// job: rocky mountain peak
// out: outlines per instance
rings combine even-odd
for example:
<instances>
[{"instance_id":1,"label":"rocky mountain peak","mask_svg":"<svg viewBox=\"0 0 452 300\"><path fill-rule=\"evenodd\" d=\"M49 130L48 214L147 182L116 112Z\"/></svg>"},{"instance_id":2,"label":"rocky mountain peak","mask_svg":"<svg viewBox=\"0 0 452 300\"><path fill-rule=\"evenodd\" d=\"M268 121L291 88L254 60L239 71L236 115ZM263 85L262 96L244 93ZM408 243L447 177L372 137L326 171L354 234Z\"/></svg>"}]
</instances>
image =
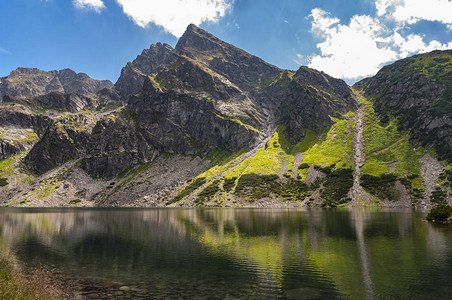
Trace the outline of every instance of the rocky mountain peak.
<instances>
[{"instance_id":1,"label":"rocky mountain peak","mask_svg":"<svg viewBox=\"0 0 452 300\"><path fill-rule=\"evenodd\" d=\"M58 77L61 79L70 79L74 78L77 74L76 72L68 68L66 68L59 71L58 72Z\"/></svg>"},{"instance_id":2,"label":"rocky mountain peak","mask_svg":"<svg viewBox=\"0 0 452 300\"><path fill-rule=\"evenodd\" d=\"M34 68L18 67L18 68L10 72L9 76L6 77L13 78L18 78L21 76L37 76L45 74L43 73L47 73L50 75L55 75L59 72L57 71L51 71L47 72L39 70L40 69Z\"/></svg>"},{"instance_id":3,"label":"rocky mountain peak","mask_svg":"<svg viewBox=\"0 0 452 300\"><path fill-rule=\"evenodd\" d=\"M127 100L129 96L141 91L145 79L147 75L157 72L160 66L168 63L174 59L175 55L174 48L167 44L158 43L156 44L152 44L149 49L144 49L141 54L137 56L135 60L127 63L125 67L122 68L120 77L115 84L115 88L118 92L123 100Z\"/></svg>"},{"instance_id":4,"label":"rocky mountain peak","mask_svg":"<svg viewBox=\"0 0 452 300\"><path fill-rule=\"evenodd\" d=\"M223 41L206 31L190 23L185 32L179 40L175 48L173 48L169 45L159 43L151 45L149 49L145 49L133 62L128 62L121 72L120 77L116 83L115 88L118 92L123 100L127 102L131 95L138 93L142 90L146 76L157 73L164 67L168 67L172 63L182 57L188 58L197 62L210 70L209 72L213 72L243 89L248 90L254 89L271 78L279 75L281 70L257 57L250 54L245 51Z\"/></svg>"},{"instance_id":5,"label":"rocky mountain peak","mask_svg":"<svg viewBox=\"0 0 452 300\"><path fill-rule=\"evenodd\" d=\"M187 28L185 32L179 40L176 46L176 50L182 53L182 52L191 50L204 51L208 51L217 50L224 47L226 43L225 43L210 33L200 28L193 24L190 24Z\"/></svg>"},{"instance_id":6,"label":"rocky mountain peak","mask_svg":"<svg viewBox=\"0 0 452 300\"><path fill-rule=\"evenodd\" d=\"M46 71L40 70L36 68L28 68L20 67L13 71L8 76L0 78L0 101L7 95L12 97L21 99L40 96L44 95L51 92L70 93L77 93L85 95L94 93L104 88L109 88L114 85L108 80L96 80L83 73L77 73L70 69Z\"/></svg>"}]
</instances>

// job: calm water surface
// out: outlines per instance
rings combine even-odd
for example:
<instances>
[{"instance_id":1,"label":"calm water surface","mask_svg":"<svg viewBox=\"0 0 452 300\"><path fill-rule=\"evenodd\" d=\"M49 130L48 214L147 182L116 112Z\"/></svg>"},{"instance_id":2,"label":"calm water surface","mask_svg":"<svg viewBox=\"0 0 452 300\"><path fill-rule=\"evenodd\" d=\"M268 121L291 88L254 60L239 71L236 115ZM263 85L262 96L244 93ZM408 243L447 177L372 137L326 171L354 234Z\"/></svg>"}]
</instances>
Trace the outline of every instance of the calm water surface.
<instances>
[{"instance_id":1,"label":"calm water surface","mask_svg":"<svg viewBox=\"0 0 452 300\"><path fill-rule=\"evenodd\" d=\"M153 298L193 297L220 298L252 298L263 299L276 298L299 299L435 299L452 297L452 226L437 226L421 221L426 213L407 210L364 209L103 209L22 209L0 208L0 251L14 253L20 261L30 264L43 263L60 269L69 276L96 281L117 281L147 289Z\"/></svg>"}]
</instances>

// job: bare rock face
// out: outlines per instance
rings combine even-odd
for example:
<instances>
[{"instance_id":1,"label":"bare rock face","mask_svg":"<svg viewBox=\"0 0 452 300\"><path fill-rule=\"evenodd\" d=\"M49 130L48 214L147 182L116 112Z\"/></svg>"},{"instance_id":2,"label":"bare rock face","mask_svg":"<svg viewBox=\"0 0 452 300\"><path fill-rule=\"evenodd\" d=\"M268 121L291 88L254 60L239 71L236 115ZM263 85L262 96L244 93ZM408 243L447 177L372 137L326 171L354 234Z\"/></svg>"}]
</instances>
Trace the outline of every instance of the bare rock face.
<instances>
[{"instance_id":1,"label":"bare rock face","mask_svg":"<svg viewBox=\"0 0 452 300\"><path fill-rule=\"evenodd\" d=\"M62 111L76 112L87 109L93 108L93 102L91 98L79 94L71 93L68 94L56 92L50 92L48 94L30 98L25 99L15 98L5 95L3 99L3 103L19 103L27 105L36 109L52 109Z\"/></svg>"},{"instance_id":2,"label":"bare rock face","mask_svg":"<svg viewBox=\"0 0 452 300\"><path fill-rule=\"evenodd\" d=\"M81 163L81 167L91 176L95 178L101 177L109 179L113 178L123 171L131 166L141 163L145 163L154 159L158 153L153 144L151 135L147 132L138 126L136 116L130 111L126 109L110 115L106 118L97 122L92 131L90 138L90 143L86 154Z\"/></svg>"},{"instance_id":3,"label":"bare rock face","mask_svg":"<svg viewBox=\"0 0 452 300\"><path fill-rule=\"evenodd\" d=\"M8 158L14 155L18 154L23 151L29 150L34 144L37 141L38 137L31 128L20 128L8 126L0 126L0 160Z\"/></svg>"},{"instance_id":4,"label":"bare rock face","mask_svg":"<svg viewBox=\"0 0 452 300\"><path fill-rule=\"evenodd\" d=\"M125 67L121 70L121 74L118 80L115 84L115 88L118 92L122 99L127 100L130 95L141 92L144 81L147 75L157 72L159 67L172 61L175 57L174 49L170 45L158 43L156 44L152 44L149 49L145 49L133 62L128 62Z\"/></svg>"},{"instance_id":5,"label":"bare rock face","mask_svg":"<svg viewBox=\"0 0 452 300\"><path fill-rule=\"evenodd\" d=\"M62 116L52 120L40 139L30 151L24 159L24 162L28 167L41 174L50 170L71 160L76 159L84 155L89 148L90 142L90 137L92 130L96 123L95 119L83 114L71 114Z\"/></svg>"},{"instance_id":6,"label":"bare rock face","mask_svg":"<svg viewBox=\"0 0 452 300\"><path fill-rule=\"evenodd\" d=\"M0 103L0 160L5 159L26 150L30 149L47 128L51 121L48 117L33 113L30 109L21 105Z\"/></svg>"},{"instance_id":7,"label":"bare rock face","mask_svg":"<svg viewBox=\"0 0 452 300\"><path fill-rule=\"evenodd\" d=\"M247 126L232 117L223 115L216 109L213 101L209 101L204 97L195 93L183 93L171 89L155 92L148 86L154 84L148 79L143 90L142 98L137 97L130 100L129 106L136 114L141 126L151 133L155 137L156 147L162 152L171 152L193 154L206 149L221 147L235 151L255 141L260 135L259 131L251 126Z\"/></svg>"},{"instance_id":8,"label":"bare rock face","mask_svg":"<svg viewBox=\"0 0 452 300\"><path fill-rule=\"evenodd\" d=\"M32 169L40 174L42 174L72 159L78 158L79 152L74 143L73 137L69 136L67 132L58 128L51 126L43 137L32 149L24 159L25 164Z\"/></svg>"},{"instance_id":9,"label":"bare rock face","mask_svg":"<svg viewBox=\"0 0 452 300\"><path fill-rule=\"evenodd\" d=\"M251 101L257 109L258 118L265 119L275 125L286 125L294 142L303 139L305 128L319 130L332 124L329 116L337 112L344 112L356 106L356 101L349 86L342 80L335 79L323 73L302 66L296 73L280 69L246 52L220 40L209 33L191 24L176 45L176 50L183 55L195 59L239 88Z\"/></svg>"},{"instance_id":10,"label":"bare rock face","mask_svg":"<svg viewBox=\"0 0 452 300\"><path fill-rule=\"evenodd\" d=\"M266 62L261 59L219 39L206 31L192 24L187 27L186 32L182 35L175 48L178 53L198 61L217 73L223 76L228 80L244 90L255 90L266 85L268 79L278 76L282 70Z\"/></svg>"},{"instance_id":11,"label":"bare rock face","mask_svg":"<svg viewBox=\"0 0 452 300\"><path fill-rule=\"evenodd\" d=\"M433 147L442 158L452 162L452 50L432 52L418 55L398 61L381 69L374 77L363 80L355 84L356 88L363 89L368 97L373 101L375 110L379 113L383 120L392 117L397 117L399 121L399 130L409 130L413 142L428 147Z\"/></svg>"},{"instance_id":12,"label":"bare rock face","mask_svg":"<svg viewBox=\"0 0 452 300\"><path fill-rule=\"evenodd\" d=\"M0 102L5 95L15 98L22 99L44 95L51 92L70 93L76 93L86 95L94 93L104 88L109 88L114 85L108 80L95 80L83 73L76 73L70 69L66 69L58 71L51 71L47 72L34 68L18 68L11 72L9 76L0 78Z\"/></svg>"}]
</instances>

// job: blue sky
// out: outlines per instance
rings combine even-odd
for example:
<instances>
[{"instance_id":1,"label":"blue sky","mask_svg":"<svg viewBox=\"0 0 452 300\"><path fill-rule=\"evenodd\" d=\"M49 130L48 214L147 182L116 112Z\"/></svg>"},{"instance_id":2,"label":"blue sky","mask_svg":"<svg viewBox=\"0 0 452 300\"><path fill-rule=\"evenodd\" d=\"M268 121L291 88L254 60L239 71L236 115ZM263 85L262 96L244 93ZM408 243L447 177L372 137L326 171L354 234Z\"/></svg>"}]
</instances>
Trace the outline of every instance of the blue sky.
<instances>
[{"instance_id":1,"label":"blue sky","mask_svg":"<svg viewBox=\"0 0 452 300\"><path fill-rule=\"evenodd\" d=\"M207 30L220 38L245 50L279 67L295 70L301 65L307 65L352 83L364 77L373 75L384 65L411 55L436 49L452 49L452 1L446 0L327 0L234 0L22 0L0 0L0 76L5 76L18 67L34 67L45 70L68 68L85 73L96 79L108 79L115 82L119 76L122 67L152 43L165 42L174 46L188 24L193 23Z\"/></svg>"}]
</instances>

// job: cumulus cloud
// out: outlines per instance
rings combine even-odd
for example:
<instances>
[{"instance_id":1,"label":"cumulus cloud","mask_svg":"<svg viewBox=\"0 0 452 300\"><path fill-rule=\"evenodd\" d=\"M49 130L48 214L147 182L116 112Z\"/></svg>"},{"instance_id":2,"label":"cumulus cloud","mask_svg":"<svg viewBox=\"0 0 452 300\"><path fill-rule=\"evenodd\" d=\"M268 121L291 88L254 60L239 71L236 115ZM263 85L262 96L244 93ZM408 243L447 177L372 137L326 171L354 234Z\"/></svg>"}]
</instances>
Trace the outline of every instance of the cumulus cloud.
<instances>
[{"instance_id":1,"label":"cumulus cloud","mask_svg":"<svg viewBox=\"0 0 452 300\"><path fill-rule=\"evenodd\" d=\"M309 67L321 70L335 77L350 79L354 79L370 75L375 74L383 64L397 58L397 53L392 49L388 45L390 41L387 30L379 21L368 16L360 16L356 15L352 17L348 25L342 25L337 18L333 18L326 12L320 9L313 9L310 16L313 18L312 27L313 33L325 40L317 45L320 50L320 54L309 57Z\"/></svg>"},{"instance_id":2,"label":"cumulus cloud","mask_svg":"<svg viewBox=\"0 0 452 300\"><path fill-rule=\"evenodd\" d=\"M334 25L340 22L339 18L335 18L331 17L330 13L327 12L319 8L316 8L311 11L311 14L312 15L308 16L313 18L312 27L312 31L319 35L322 35L329 28L333 25Z\"/></svg>"},{"instance_id":3,"label":"cumulus cloud","mask_svg":"<svg viewBox=\"0 0 452 300\"><path fill-rule=\"evenodd\" d=\"M377 15L381 17L385 15L394 19L399 22L406 22L409 24L415 23L421 20L436 21L447 24L452 24L452 1L448 0L428 0L430 1L422 0L376 0L375 4L377 9Z\"/></svg>"},{"instance_id":4,"label":"cumulus cloud","mask_svg":"<svg viewBox=\"0 0 452 300\"><path fill-rule=\"evenodd\" d=\"M105 8L105 6L102 0L73 0L73 4L76 8L81 9L92 9L98 13L102 12L100 11Z\"/></svg>"},{"instance_id":5,"label":"cumulus cloud","mask_svg":"<svg viewBox=\"0 0 452 300\"><path fill-rule=\"evenodd\" d=\"M398 31L401 27L390 29L378 18L365 15L356 15L351 18L348 24L341 24L340 20L334 17L329 13L316 7L311 12L312 25L311 29L312 33L322 40L316 45L320 53L308 57L308 66L325 72L335 77L351 80L356 80L368 76L374 75L384 65L395 60L403 58L416 53L431 51L437 49L452 48L452 42L444 44L435 40L426 43L423 36L416 34L411 34L403 37ZM377 0L377 15L386 13L395 0Z\"/></svg>"},{"instance_id":6,"label":"cumulus cloud","mask_svg":"<svg viewBox=\"0 0 452 300\"><path fill-rule=\"evenodd\" d=\"M151 23L161 26L168 32L179 38L184 32L188 24L192 23L198 25L205 21L216 22L228 12L232 5L232 1L224 0L166 0L162 1L152 0L116 0L120 5L125 13L139 26L144 27Z\"/></svg>"},{"instance_id":7,"label":"cumulus cloud","mask_svg":"<svg viewBox=\"0 0 452 300\"><path fill-rule=\"evenodd\" d=\"M442 50L452 48L452 41L447 44L443 44L435 40L434 40L427 44L423 41L423 37L419 35L415 34L411 34L404 38L396 31L392 37L392 45L398 48L399 52L398 58L399 57L403 58L414 53L427 52L435 50Z\"/></svg>"}]
</instances>

